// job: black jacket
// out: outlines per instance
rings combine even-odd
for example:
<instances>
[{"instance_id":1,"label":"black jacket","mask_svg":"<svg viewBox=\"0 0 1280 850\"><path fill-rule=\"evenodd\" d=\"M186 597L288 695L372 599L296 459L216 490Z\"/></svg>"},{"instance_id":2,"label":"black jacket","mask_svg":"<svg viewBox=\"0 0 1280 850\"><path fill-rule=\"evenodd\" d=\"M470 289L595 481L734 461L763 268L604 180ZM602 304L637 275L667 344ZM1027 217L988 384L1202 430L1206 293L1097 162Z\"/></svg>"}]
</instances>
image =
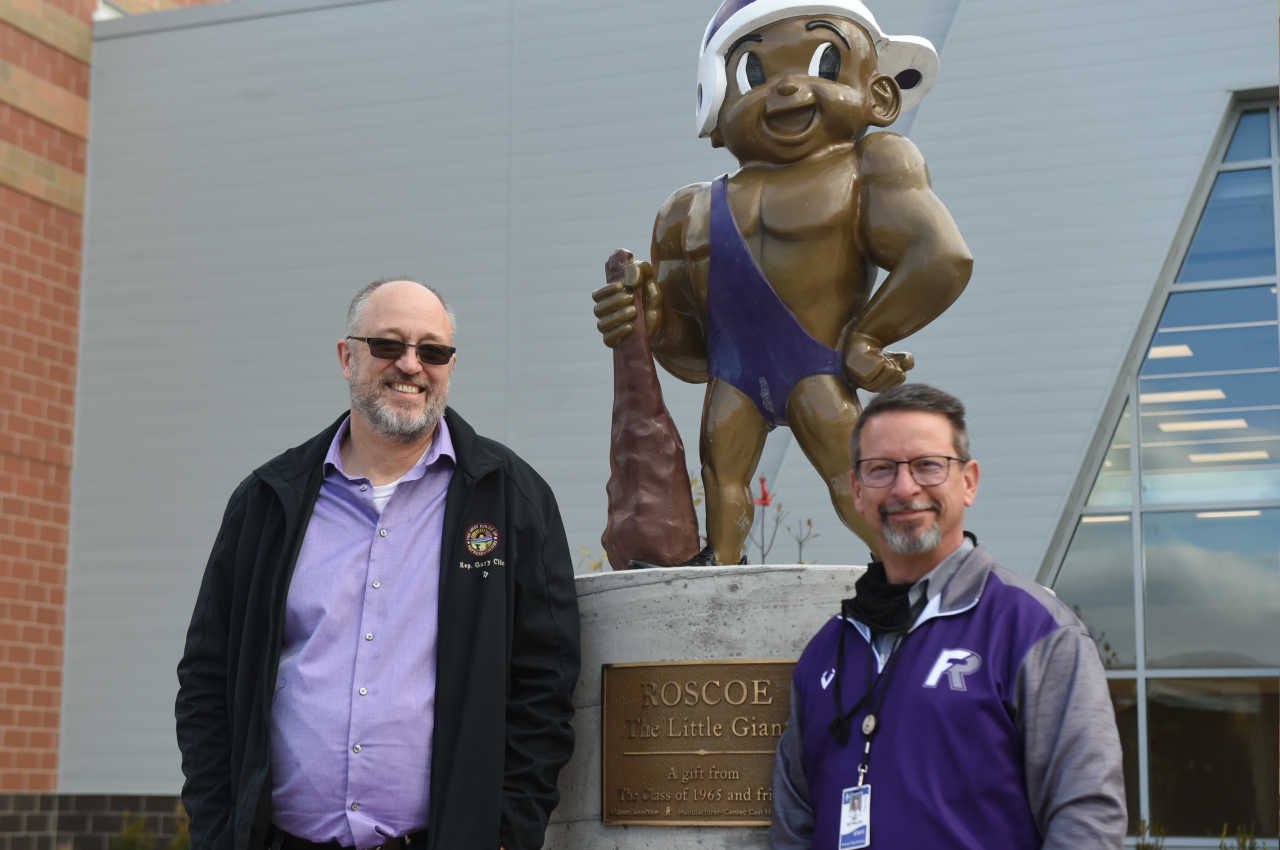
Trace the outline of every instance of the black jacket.
<instances>
[{"instance_id":1,"label":"black jacket","mask_svg":"<svg viewBox=\"0 0 1280 850\"><path fill-rule=\"evenodd\" d=\"M556 501L548 485L509 449L478 434L451 409L445 414L458 461L446 497L440 576L437 675L428 850L536 850L542 846L548 817L558 801L557 776L573 751L571 695L579 673L579 623L571 560ZM271 814L270 743L272 685L277 675L288 586L323 477L323 460L344 415L323 433L263 465L241 483L230 499L204 575L178 671L177 734L185 780L182 796L190 820L191 850L256 850L265 844ZM472 555L464 540L465 530L479 522L498 528L498 547L482 556Z\"/></svg>"}]
</instances>

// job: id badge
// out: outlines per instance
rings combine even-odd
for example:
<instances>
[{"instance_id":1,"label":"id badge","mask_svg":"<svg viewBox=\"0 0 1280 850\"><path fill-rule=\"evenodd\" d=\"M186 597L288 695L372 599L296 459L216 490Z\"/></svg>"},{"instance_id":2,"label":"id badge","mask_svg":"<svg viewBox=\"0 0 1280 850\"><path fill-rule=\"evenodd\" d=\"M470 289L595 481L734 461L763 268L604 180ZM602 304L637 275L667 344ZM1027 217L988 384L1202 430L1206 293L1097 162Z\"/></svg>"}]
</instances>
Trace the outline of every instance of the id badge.
<instances>
[{"instance_id":1,"label":"id badge","mask_svg":"<svg viewBox=\"0 0 1280 850\"><path fill-rule=\"evenodd\" d=\"M857 850L870 846L870 796L871 790L869 785L845 789L842 793L842 803L839 840L839 850Z\"/></svg>"}]
</instances>

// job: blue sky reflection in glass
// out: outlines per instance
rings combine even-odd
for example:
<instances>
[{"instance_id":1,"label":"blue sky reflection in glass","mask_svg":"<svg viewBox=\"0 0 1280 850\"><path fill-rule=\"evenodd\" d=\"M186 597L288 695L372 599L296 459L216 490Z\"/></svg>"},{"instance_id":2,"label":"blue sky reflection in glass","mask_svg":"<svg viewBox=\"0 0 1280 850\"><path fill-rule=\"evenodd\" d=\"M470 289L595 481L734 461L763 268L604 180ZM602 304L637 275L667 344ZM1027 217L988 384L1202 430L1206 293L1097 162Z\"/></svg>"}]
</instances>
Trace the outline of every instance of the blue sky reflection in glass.
<instances>
[{"instance_id":1,"label":"blue sky reflection in glass","mask_svg":"<svg viewBox=\"0 0 1280 850\"><path fill-rule=\"evenodd\" d=\"M1147 503L1217 502L1280 498L1280 342L1274 286L1172 293L1139 376L1140 433L1142 456L1142 499Z\"/></svg>"},{"instance_id":2,"label":"blue sky reflection in glass","mask_svg":"<svg viewBox=\"0 0 1280 850\"><path fill-rule=\"evenodd\" d=\"M1270 167L1222 173L1218 176L1177 280L1178 283L1233 279L1275 274L1275 231Z\"/></svg>"},{"instance_id":3,"label":"blue sky reflection in glass","mask_svg":"<svg viewBox=\"0 0 1280 850\"><path fill-rule=\"evenodd\" d=\"M1267 110L1257 110L1244 113L1240 119L1235 130L1224 161L1229 163L1270 158L1270 117Z\"/></svg>"},{"instance_id":4,"label":"blue sky reflection in glass","mask_svg":"<svg viewBox=\"0 0 1280 850\"><path fill-rule=\"evenodd\" d=\"M1087 502L1088 507L1101 507L1128 506L1132 501L1132 487L1130 453L1131 445L1131 426L1129 406L1126 405L1119 422L1113 434L1110 445Z\"/></svg>"}]
</instances>

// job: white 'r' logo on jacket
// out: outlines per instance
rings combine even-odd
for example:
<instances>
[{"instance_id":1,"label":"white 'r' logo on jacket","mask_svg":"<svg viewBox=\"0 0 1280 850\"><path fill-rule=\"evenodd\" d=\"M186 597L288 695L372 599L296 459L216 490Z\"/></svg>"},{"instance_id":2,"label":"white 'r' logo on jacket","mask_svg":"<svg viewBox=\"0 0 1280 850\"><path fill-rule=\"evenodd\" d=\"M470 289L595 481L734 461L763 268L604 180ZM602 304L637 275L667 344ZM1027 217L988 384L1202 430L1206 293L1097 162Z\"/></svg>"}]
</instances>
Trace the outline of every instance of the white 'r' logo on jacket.
<instances>
[{"instance_id":1,"label":"white 'r' logo on jacket","mask_svg":"<svg viewBox=\"0 0 1280 850\"><path fill-rule=\"evenodd\" d=\"M982 661L978 654L966 649L944 649L938 657L924 683L924 687L935 688L944 673L948 676L951 689L957 691L966 691L965 676L974 673L981 667Z\"/></svg>"}]
</instances>

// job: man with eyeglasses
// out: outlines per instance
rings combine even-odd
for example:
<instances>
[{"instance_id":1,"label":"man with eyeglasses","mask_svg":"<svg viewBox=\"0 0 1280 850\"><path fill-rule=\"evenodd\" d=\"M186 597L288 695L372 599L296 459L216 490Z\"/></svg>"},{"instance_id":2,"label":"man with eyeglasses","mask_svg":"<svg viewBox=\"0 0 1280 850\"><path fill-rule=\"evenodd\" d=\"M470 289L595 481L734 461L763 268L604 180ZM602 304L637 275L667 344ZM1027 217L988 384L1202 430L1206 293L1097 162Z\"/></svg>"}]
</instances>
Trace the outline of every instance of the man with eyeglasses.
<instances>
[{"instance_id":1,"label":"man with eyeglasses","mask_svg":"<svg viewBox=\"0 0 1280 850\"><path fill-rule=\"evenodd\" d=\"M976 500L980 466L970 457L963 405L956 397L922 384L902 384L869 402L852 434L852 486L858 510L875 533L881 556L855 584L855 594L807 645L793 676L790 723L779 741L774 779L774 850L855 850L859 848L1122 848L1127 824L1121 749L1104 671L1094 642L1079 619L1047 590L995 563L964 525L964 510Z\"/></svg>"},{"instance_id":2,"label":"man with eyeglasses","mask_svg":"<svg viewBox=\"0 0 1280 850\"><path fill-rule=\"evenodd\" d=\"M177 729L192 850L406 850L410 847L538 850L557 797L557 774L573 753L572 694L579 671L578 614L571 559L554 495L538 474L506 447L478 435L447 403L455 357L453 312L431 286L391 277L367 285L352 300L338 354L352 406L321 434L260 467L233 493L208 563L178 670Z\"/></svg>"}]
</instances>

